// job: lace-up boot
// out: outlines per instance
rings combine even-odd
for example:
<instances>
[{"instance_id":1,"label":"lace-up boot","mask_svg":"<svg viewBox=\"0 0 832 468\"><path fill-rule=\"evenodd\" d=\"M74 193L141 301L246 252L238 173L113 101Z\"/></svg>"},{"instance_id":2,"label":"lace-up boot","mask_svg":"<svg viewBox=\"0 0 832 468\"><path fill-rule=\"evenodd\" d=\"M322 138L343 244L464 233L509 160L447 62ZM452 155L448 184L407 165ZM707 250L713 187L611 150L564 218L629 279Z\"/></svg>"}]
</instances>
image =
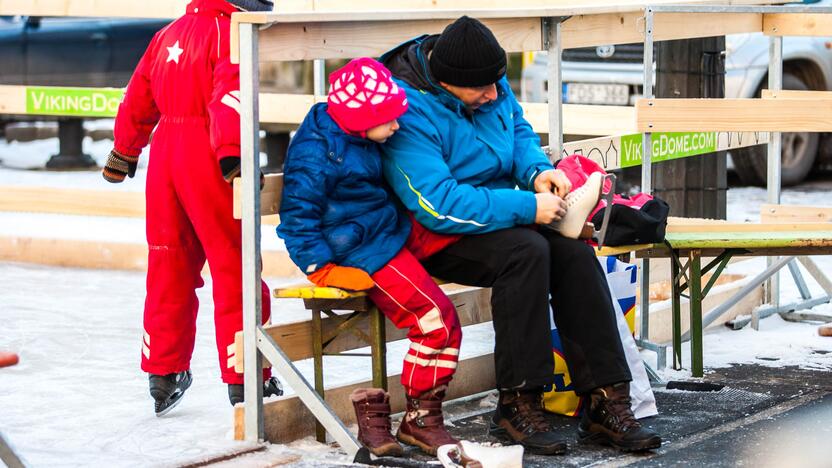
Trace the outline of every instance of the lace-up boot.
<instances>
[{"instance_id":1,"label":"lace-up boot","mask_svg":"<svg viewBox=\"0 0 832 468\"><path fill-rule=\"evenodd\" d=\"M612 446L624 451L643 451L657 448L661 446L661 438L653 431L642 426L635 417L631 409L631 402L629 394L629 383L625 382L610 386L594 389L590 395L590 405L584 412L578 429L579 433L579 438L582 443L595 443Z\"/></svg>"},{"instance_id":2,"label":"lace-up boot","mask_svg":"<svg viewBox=\"0 0 832 468\"><path fill-rule=\"evenodd\" d=\"M544 415L541 390L505 391L501 390L498 404L491 421L489 431L491 435L499 438L523 445L528 453L544 455L564 454L568 446L554 430Z\"/></svg>"}]
</instances>

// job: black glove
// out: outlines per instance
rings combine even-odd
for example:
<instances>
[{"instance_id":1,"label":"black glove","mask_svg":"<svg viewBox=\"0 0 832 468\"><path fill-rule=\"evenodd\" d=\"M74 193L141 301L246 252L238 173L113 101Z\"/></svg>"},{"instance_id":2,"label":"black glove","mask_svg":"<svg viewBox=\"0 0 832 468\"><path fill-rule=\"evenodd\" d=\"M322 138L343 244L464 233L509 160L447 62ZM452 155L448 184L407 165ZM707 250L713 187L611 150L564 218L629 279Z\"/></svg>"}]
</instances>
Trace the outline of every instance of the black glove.
<instances>
[{"instance_id":1,"label":"black glove","mask_svg":"<svg viewBox=\"0 0 832 468\"><path fill-rule=\"evenodd\" d=\"M234 178L239 177L241 172L241 161L240 157L229 156L229 157L220 158L219 163L222 174L227 183L233 186L233 182ZM265 185L265 177L261 170L260 175L260 190L262 191Z\"/></svg>"},{"instance_id":2,"label":"black glove","mask_svg":"<svg viewBox=\"0 0 832 468\"><path fill-rule=\"evenodd\" d=\"M123 182L126 176L133 178L137 168L138 156L130 156L122 155L113 149L109 154L102 172L104 179L112 183L118 183Z\"/></svg>"}]
</instances>

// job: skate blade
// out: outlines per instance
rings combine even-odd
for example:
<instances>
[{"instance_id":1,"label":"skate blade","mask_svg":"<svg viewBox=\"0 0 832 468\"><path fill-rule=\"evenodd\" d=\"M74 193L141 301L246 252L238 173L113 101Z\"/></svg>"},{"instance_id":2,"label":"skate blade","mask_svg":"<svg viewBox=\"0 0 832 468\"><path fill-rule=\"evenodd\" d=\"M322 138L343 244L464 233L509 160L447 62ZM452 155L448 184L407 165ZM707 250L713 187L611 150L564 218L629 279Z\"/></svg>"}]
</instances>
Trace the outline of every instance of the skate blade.
<instances>
[{"instance_id":1,"label":"skate blade","mask_svg":"<svg viewBox=\"0 0 832 468\"><path fill-rule=\"evenodd\" d=\"M179 394L177 398L171 400L169 404L165 408L158 412L156 412L156 417L160 417L164 416L177 406L178 406L184 396L184 392Z\"/></svg>"}]
</instances>

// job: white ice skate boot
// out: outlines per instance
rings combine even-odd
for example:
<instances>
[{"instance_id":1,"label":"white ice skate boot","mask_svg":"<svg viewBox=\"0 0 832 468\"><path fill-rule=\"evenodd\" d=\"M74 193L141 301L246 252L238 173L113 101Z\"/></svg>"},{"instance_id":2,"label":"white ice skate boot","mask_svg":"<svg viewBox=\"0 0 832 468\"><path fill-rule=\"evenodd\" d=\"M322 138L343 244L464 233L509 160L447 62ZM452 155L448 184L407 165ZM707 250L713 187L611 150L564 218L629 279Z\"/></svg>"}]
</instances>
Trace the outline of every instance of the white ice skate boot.
<instances>
[{"instance_id":1,"label":"white ice skate boot","mask_svg":"<svg viewBox=\"0 0 832 468\"><path fill-rule=\"evenodd\" d=\"M565 200L567 206L565 216L559 221L555 221L549 224L551 228L557 231L562 235L569 238L578 239L589 215L598 203L602 195L603 185L605 177L602 173L596 172L591 174L587 180L582 186L566 195Z\"/></svg>"},{"instance_id":2,"label":"white ice skate boot","mask_svg":"<svg viewBox=\"0 0 832 468\"><path fill-rule=\"evenodd\" d=\"M502 446L486 446L463 440L458 443L440 446L437 451L437 457L445 468L522 468L522 463L524 450L522 445Z\"/></svg>"}]
</instances>

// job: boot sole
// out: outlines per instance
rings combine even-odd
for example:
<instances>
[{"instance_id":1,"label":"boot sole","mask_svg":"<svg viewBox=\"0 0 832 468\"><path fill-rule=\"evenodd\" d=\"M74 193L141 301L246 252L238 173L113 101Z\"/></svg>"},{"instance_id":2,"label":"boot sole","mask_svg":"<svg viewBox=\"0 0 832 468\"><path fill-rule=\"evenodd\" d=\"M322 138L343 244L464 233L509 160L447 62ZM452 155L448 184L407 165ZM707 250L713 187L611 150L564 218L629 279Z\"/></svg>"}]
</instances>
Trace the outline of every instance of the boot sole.
<instances>
[{"instance_id":1,"label":"boot sole","mask_svg":"<svg viewBox=\"0 0 832 468\"><path fill-rule=\"evenodd\" d=\"M397 447L392 447L385 450L375 450L366 446L371 453L377 457L404 457L404 452L403 448L399 446Z\"/></svg>"},{"instance_id":2,"label":"boot sole","mask_svg":"<svg viewBox=\"0 0 832 468\"><path fill-rule=\"evenodd\" d=\"M523 446L525 451L528 453L536 455L561 455L565 454L568 448L567 444L563 442L558 442L549 446L536 446L525 444L523 442L514 440L510 435L506 429L491 422L489 427L488 434L510 444L519 444Z\"/></svg>"},{"instance_id":3,"label":"boot sole","mask_svg":"<svg viewBox=\"0 0 832 468\"><path fill-rule=\"evenodd\" d=\"M641 452L660 448L662 443L661 438L657 436L643 441L638 441L631 444L623 445L613 440L606 433L591 433L578 427L578 436L580 444L593 444L613 447L624 452Z\"/></svg>"},{"instance_id":4,"label":"boot sole","mask_svg":"<svg viewBox=\"0 0 832 468\"><path fill-rule=\"evenodd\" d=\"M398 432L396 435L397 440L403 443L413 446L417 447L427 454L435 457L437 453L437 449L428 445L409 435Z\"/></svg>"}]
</instances>

